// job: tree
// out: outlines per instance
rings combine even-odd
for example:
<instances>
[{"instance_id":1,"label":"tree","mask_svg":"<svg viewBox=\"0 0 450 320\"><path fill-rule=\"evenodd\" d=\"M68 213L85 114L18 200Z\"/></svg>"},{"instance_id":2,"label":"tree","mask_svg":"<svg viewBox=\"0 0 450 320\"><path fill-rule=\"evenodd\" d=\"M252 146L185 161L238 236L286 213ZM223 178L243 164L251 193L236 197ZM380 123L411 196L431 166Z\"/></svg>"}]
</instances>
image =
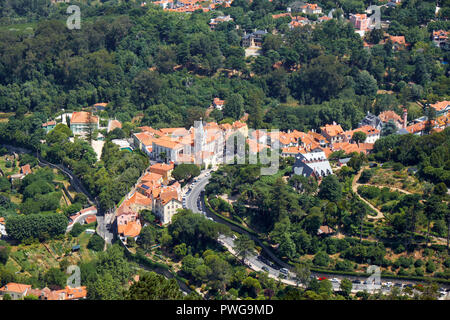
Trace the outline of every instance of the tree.
<instances>
[{"instance_id":1,"label":"tree","mask_svg":"<svg viewBox=\"0 0 450 320\"><path fill-rule=\"evenodd\" d=\"M320 251L315 256L313 260L313 263L318 266L324 267L328 267L329 263L330 263L330 259L327 253Z\"/></svg>"},{"instance_id":2,"label":"tree","mask_svg":"<svg viewBox=\"0 0 450 320\"><path fill-rule=\"evenodd\" d=\"M86 297L90 300L123 300L123 291L119 288L121 288L121 284L119 280L115 278L109 273L105 273L98 276L94 282L89 282L87 286L87 290L88 296Z\"/></svg>"},{"instance_id":3,"label":"tree","mask_svg":"<svg viewBox=\"0 0 450 320\"><path fill-rule=\"evenodd\" d=\"M344 278L343 280L342 278L340 285L340 289L344 294L344 295L348 297L350 294L352 290L353 286L352 282L348 279Z\"/></svg>"},{"instance_id":4,"label":"tree","mask_svg":"<svg viewBox=\"0 0 450 320\"><path fill-rule=\"evenodd\" d=\"M365 95L371 98L375 98L378 88L376 79L371 75L370 75L368 71L364 70L359 73L358 74L355 80L355 92L360 95Z\"/></svg>"},{"instance_id":5,"label":"tree","mask_svg":"<svg viewBox=\"0 0 450 320\"><path fill-rule=\"evenodd\" d=\"M319 191L319 195L322 199L326 199L333 202L336 202L340 200L342 196L342 186L335 175L329 175L322 179L323 180L320 186Z\"/></svg>"},{"instance_id":6,"label":"tree","mask_svg":"<svg viewBox=\"0 0 450 320\"><path fill-rule=\"evenodd\" d=\"M356 142L356 143L360 143L365 141L367 137L366 133L365 133L361 131L357 131L353 133L352 140Z\"/></svg>"},{"instance_id":7,"label":"tree","mask_svg":"<svg viewBox=\"0 0 450 320\"><path fill-rule=\"evenodd\" d=\"M388 122L383 125L381 132L381 136L387 136L396 133L398 129L394 121L393 120L389 120Z\"/></svg>"},{"instance_id":8,"label":"tree","mask_svg":"<svg viewBox=\"0 0 450 320\"><path fill-rule=\"evenodd\" d=\"M180 289L176 280L174 279L165 279L165 277L154 272L149 272L144 274L138 282L133 283L129 290L125 295L125 300L180 300L182 296Z\"/></svg>"},{"instance_id":9,"label":"tree","mask_svg":"<svg viewBox=\"0 0 450 320\"><path fill-rule=\"evenodd\" d=\"M44 215L38 214L11 216L7 217L6 222L6 231L11 238L21 241L31 238L41 239L45 235L52 237L63 234L65 233L68 223L67 218L63 215L59 213L53 213Z\"/></svg>"},{"instance_id":10,"label":"tree","mask_svg":"<svg viewBox=\"0 0 450 320\"><path fill-rule=\"evenodd\" d=\"M182 163L177 166L176 167L172 172L172 177L178 181L185 180L185 181L193 178L199 175L200 173L200 169L197 165L193 164L186 164Z\"/></svg>"},{"instance_id":11,"label":"tree","mask_svg":"<svg viewBox=\"0 0 450 320\"><path fill-rule=\"evenodd\" d=\"M261 289L261 285L257 279L251 277L247 277L242 283L242 287L248 292L252 298L256 298L259 292L262 288Z\"/></svg>"},{"instance_id":12,"label":"tree","mask_svg":"<svg viewBox=\"0 0 450 320\"><path fill-rule=\"evenodd\" d=\"M50 288L62 289L66 286L67 274L63 271L58 268L50 268L45 274L43 278L45 285L49 287Z\"/></svg>"},{"instance_id":13,"label":"tree","mask_svg":"<svg viewBox=\"0 0 450 320\"><path fill-rule=\"evenodd\" d=\"M137 240L137 244L138 244L143 248L147 250L151 248L151 246L155 244L156 242L157 233L155 228L153 226L149 225L142 228L138 238Z\"/></svg>"},{"instance_id":14,"label":"tree","mask_svg":"<svg viewBox=\"0 0 450 320\"><path fill-rule=\"evenodd\" d=\"M89 249L96 251L103 251L105 243L105 241L102 237L97 234L94 234L89 240L87 247Z\"/></svg>"},{"instance_id":15,"label":"tree","mask_svg":"<svg viewBox=\"0 0 450 320\"><path fill-rule=\"evenodd\" d=\"M242 257L242 262L244 262L247 256L252 253L255 247L255 244L253 240L251 240L247 234L240 234L236 240L234 242L234 250L236 251L237 255Z\"/></svg>"},{"instance_id":16,"label":"tree","mask_svg":"<svg viewBox=\"0 0 450 320\"><path fill-rule=\"evenodd\" d=\"M224 116L227 117L234 118L232 119L238 120L243 116L244 108L244 101L243 97L239 94L233 94L228 98L226 100L225 105L223 111Z\"/></svg>"},{"instance_id":17,"label":"tree","mask_svg":"<svg viewBox=\"0 0 450 320\"><path fill-rule=\"evenodd\" d=\"M73 237L78 237L84 230L83 226L79 223L75 223L72 228L72 229L70 233Z\"/></svg>"},{"instance_id":18,"label":"tree","mask_svg":"<svg viewBox=\"0 0 450 320\"><path fill-rule=\"evenodd\" d=\"M295 265L293 270L296 277L295 279L297 284L297 287L300 283L306 286L307 286L309 282L311 273L309 268L307 264L303 262L295 264Z\"/></svg>"},{"instance_id":19,"label":"tree","mask_svg":"<svg viewBox=\"0 0 450 320\"><path fill-rule=\"evenodd\" d=\"M1 246L0 244L0 263L4 265L8 260L10 251L10 247L8 246Z\"/></svg>"}]
</instances>

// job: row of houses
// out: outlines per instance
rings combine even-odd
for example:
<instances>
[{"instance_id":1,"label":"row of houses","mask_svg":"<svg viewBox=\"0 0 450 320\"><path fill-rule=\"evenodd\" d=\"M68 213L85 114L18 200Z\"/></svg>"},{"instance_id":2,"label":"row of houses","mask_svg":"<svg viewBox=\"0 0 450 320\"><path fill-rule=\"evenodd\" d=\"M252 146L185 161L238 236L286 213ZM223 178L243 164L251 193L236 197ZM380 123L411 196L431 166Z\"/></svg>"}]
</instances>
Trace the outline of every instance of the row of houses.
<instances>
[{"instance_id":1,"label":"row of houses","mask_svg":"<svg viewBox=\"0 0 450 320\"><path fill-rule=\"evenodd\" d=\"M85 286L72 288L68 286L61 290L52 290L48 288L40 289L33 289L31 285L10 282L4 286L0 288L0 295L4 296L7 294L14 300L23 300L27 296L32 295L36 297L40 300L76 300L85 299L88 293Z\"/></svg>"},{"instance_id":2,"label":"row of houses","mask_svg":"<svg viewBox=\"0 0 450 320\"><path fill-rule=\"evenodd\" d=\"M117 209L115 214L117 231L118 235L125 243L129 237L136 239L140 233L142 226L140 214L140 210L148 210L153 212L162 225L170 223L174 214L182 207L181 196L181 185L170 177L174 168L174 164L156 163L148 168L148 169L139 180L134 189L126 198Z\"/></svg>"},{"instance_id":3,"label":"row of houses","mask_svg":"<svg viewBox=\"0 0 450 320\"><path fill-rule=\"evenodd\" d=\"M166 11L177 12L191 13L197 10L202 10L203 12L207 12L215 9L220 6L226 7L230 7L233 0L214 0L210 1L204 0L176 0L178 1L170 0L159 0L151 2L152 4L160 6ZM144 1L140 6L145 6L148 4Z\"/></svg>"},{"instance_id":4,"label":"row of houses","mask_svg":"<svg viewBox=\"0 0 450 320\"><path fill-rule=\"evenodd\" d=\"M232 124L218 124L214 122L204 123L200 121L198 127L192 127L188 130L184 128L165 128L157 130L150 127L140 127L141 132L133 134L134 147L141 150L153 160L159 161L172 162L175 164L184 163L191 163L209 165L214 165L220 161L221 155L226 139L235 131L240 131L244 136L248 136L248 126L243 122L237 121Z\"/></svg>"}]
</instances>

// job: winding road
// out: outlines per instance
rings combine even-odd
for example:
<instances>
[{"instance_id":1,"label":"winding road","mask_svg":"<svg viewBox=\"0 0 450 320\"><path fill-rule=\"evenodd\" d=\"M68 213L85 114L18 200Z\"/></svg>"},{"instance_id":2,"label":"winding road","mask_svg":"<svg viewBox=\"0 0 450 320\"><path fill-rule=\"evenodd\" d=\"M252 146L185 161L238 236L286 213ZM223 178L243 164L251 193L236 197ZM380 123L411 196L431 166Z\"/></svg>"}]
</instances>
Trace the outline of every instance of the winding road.
<instances>
[{"instance_id":1,"label":"winding road","mask_svg":"<svg viewBox=\"0 0 450 320\"><path fill-rule=\"evenodd\" d=\"M246 234L260 246L264 252L269 258L253 255L248 256L244 261L247 266L253 270L258 271L266 271L270 277L280 281L286 284L296 286L295 276L290 270L287 277L283 277L279 267L292 270L292 267L282 261L256 237L242 229L208 212L202 198L202 193L209 181L210 176L206 173L211 171L204 172L197 178L197 182L191 185L191 191L185 194L185 198L184 207L193 211L193 212L202 214L216 222L228 225L232 230L242 234ZM367 284L363 283L368 277L348 276L343 276L330 273L321 273L311 272L311 276L316 278L323 277L333 277L332 285L334 291L340 291L340 281L345 278L351 280L353 284L352 292L364 291L373 292L380 290L384 294L389 293L393 286L402 287L406 285L416 284L416 281L396 280L380 278L380 282L387 282L393 285L389 287L383 286L379 284ZM230 236L221 235L218 240L224 247L234 255L237 256L234 247L234 237ZM448 289L448 286L440 285L444 287Z\"/></svg>"}]
</instances>

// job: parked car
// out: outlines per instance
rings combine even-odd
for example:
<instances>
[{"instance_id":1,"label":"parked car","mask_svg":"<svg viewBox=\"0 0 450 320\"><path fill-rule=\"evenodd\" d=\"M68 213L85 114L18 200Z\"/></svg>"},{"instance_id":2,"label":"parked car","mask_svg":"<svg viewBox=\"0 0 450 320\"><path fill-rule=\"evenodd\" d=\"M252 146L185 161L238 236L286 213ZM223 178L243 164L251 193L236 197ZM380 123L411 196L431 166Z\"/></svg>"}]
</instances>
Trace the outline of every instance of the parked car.
<instances>
[{"instance_id":1,"label":"parked car","mask_svg":"<svg viewBox=\"0 0 450 320\"><path fill-rule=\"evenodd\" d=\"M333 278L332 277L331 282L338 283L342 282L341 281L341 280L337 278Z\"/></svg>"},{"instance_id":2,"label":"parked car","mask_svg":"<svg viewBox=\"0 0 450 320\"><path fill-rule=\"evenodd\" d=\"M262 269L263 270L267 272L269 272L269 268L267 266L263 266Z\"/></svg>"},{"instance_id":3,"label":"parked car","mask_svg":"<svg viewBox=\"0 0 450 320\"><path fill-rule=\"evenodd\" d=\"M281 268L280 271L280 272L286 275L289 273L289 270L285 268Z\"/></svg>"},{"instance_id":4,"label":"parked car","mask_svg":"<svg viewBox=\"0 0 450 320\"><path fill-rule=\"evenodd\" d=\"M325 277L319 277L318 279L319 281L326 280L328 279Z\"/></svg>"}]
</instances>

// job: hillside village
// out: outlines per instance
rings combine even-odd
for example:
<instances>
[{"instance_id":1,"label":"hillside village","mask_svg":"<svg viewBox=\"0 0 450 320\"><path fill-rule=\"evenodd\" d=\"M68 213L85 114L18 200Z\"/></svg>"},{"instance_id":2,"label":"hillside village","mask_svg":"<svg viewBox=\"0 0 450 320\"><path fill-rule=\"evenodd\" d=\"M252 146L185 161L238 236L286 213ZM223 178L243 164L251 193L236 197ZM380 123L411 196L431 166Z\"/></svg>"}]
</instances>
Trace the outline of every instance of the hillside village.
<instances>
[{"instance_id":1,"label":"hillside village","mask_svg":"<svg viewBox=\"0 0 450 320\"><path fill-rule=\"evenodd\" d=\"M81 8L82 29L70 29L67 19L69 0L52 0L37 11L27 3L6 1L0 6L0 300L181 300L351 300L450 299L450 244L448 128L450 124L449 75L449 1L407 0L353 1L197 0L83 1L74 5ZM82 271L81 282L69 284L72 267ZM368 277L374 265L383 277L373 282Z\"/></svg>"},{"instance_id":2,"label":"hillside village","mask_svg":"<svg viewBox=\"0 0 450 320\"><path fill-rule=\"evenodd\" d=\"M169 224L177 210L183 207L181 185L170 176L176 164L191 163L207 167L220 165L224 161L223 157L226 141L238 131L244 137L251 153L258 153L278 145L281 157L292 157L296 159L292 173L316 178L320 181L324 177L333 173L327 158L334 152L342 151L346 154L357 153L369 154L373 148L374 143L380 138L383 127L390 123L394 125L398 134L406 134L423 135L428 133L441 131L450 125L450 100L429 105L436 113L436 119L430 120L424 117L408 122L406 108L401 116L391 110L385 111L376 116L368 113L356 129L344 131L338 123L329 124L306 133L295 130L287 132L267 132L259 130L250 130L245 122L237 121L233 123L218 124L214 122L201 123L198 128L166 128L156 129L146 126L138 128L139 132L134 132L132 140L112 140L122 149L136 148L140 150L152 160L157 162L150 166L115 211L116 232L125 243L128 237L137 239L142 227L139 212L143 210L151 210L162 225ZM89 112L83 111L70 114L70 126L75 135L86 138L92 128L99 129L99 118ZM108 132L122 126L117 120L108 120ZM215 98L211 107L220 108L227 102ZM364 141L355 141L355 132L364 132ZM42 126L51 130L48 122ZM56 123L52 121L53 128Z\"/></svg>"}]
</instances>

